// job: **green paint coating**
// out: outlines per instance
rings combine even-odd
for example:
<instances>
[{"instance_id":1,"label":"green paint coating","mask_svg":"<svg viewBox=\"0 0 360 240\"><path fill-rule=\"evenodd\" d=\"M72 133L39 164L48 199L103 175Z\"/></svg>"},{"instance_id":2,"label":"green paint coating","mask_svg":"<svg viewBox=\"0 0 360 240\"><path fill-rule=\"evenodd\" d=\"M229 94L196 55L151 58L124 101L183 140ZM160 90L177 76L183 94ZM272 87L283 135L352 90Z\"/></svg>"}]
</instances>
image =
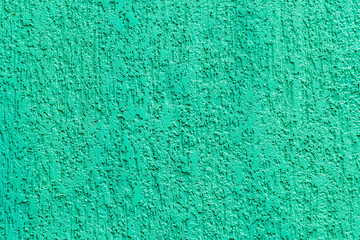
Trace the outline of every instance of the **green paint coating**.
<instances>
[{"instance_id":1,"label":"green paint coating","mask_svg":"<svg viewBox=\"0 0 360 240\"><path fill-rule=\"evenodd\" d=\"M0 240L29 239L360 239L359 159L360 155L360 103L359 74L360 6L354 1L229 1L207 1L71 0L28 0L8 1L2 0L0 6L0 190Z\"/></svg>"}]
</instances>

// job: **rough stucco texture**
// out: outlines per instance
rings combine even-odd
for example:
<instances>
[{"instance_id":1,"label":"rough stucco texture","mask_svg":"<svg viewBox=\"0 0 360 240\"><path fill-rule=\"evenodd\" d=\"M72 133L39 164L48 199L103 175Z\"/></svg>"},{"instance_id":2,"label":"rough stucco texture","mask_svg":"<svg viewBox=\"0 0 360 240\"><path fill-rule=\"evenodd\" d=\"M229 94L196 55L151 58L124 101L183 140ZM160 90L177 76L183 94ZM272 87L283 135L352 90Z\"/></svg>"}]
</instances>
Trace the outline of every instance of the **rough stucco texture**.
<instances>
[{"instance_id":1,"label":"rough stucco texture","mask_svg":"<svg viewBox=\"0 0 360 240\"><path fill-rule=\"evenodd\" d=\"M2 0L0 6L0 154L0 239L234 239L360 239L359 163L360 111L359 65L360 53L360 6L350 1L280 1L180 0L176 1L60 0L26 0L10 1Z\"/></svg>"}]
</instances>

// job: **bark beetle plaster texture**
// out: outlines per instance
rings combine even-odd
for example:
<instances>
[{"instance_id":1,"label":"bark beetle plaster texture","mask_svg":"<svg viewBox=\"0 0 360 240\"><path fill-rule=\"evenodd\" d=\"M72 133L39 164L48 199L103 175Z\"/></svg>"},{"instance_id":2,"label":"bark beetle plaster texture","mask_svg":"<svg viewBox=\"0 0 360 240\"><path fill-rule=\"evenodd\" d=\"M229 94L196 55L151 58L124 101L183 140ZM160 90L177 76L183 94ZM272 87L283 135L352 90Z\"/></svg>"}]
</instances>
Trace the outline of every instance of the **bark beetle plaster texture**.
<instances>
[{"instance_id":1,"label":"bark beetle plaster texture","mask_svg":"<svg viewBox=\"0 0 360 240\"><path fill-rule=\"evenodd\" d=\"M27 239L298 239L359 239L360 227L359 167L360 105L359 70L360 7L356 1L300 0L296 1L230 0L23 0L12 1L0 0L0 239L8 240Z\"/></svg>"}]
</instances>

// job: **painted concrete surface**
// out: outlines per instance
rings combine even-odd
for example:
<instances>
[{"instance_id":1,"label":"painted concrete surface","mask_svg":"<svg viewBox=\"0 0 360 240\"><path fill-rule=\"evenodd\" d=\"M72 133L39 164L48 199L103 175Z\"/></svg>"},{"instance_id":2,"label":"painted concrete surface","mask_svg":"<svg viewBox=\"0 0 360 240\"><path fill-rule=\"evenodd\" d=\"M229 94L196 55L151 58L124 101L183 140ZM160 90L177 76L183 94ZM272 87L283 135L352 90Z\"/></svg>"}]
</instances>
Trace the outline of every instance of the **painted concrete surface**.
<instances>
[{"instance_id":1,"label":"painted concrete surface","mask_svg":"<svg viewBox=\"0 0 360 240\"><path fill-rule=\"evenodd\" d=\"M352 1L303 1L157 0L151 1L129 0L26 0L10 1L2 0L0 6L0 209L0 239L12 240L21 239L360 239L359 165L360 105L359 72L360 6Z\"/></svg>"}]
</instances>

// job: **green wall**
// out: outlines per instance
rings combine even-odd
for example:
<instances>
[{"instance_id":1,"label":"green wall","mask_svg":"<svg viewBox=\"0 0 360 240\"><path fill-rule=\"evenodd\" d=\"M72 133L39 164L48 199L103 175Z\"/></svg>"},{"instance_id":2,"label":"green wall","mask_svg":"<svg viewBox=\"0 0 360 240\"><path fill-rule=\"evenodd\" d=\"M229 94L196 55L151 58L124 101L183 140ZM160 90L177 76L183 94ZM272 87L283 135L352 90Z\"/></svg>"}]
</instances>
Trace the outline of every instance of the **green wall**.
<instances>
[{"instance_id":1,"label":"green wall","mask_svg":"<svg viewBox=\"0 0 360 240\"><path fill-rule=\"evenodd\" d=\"M131 0L0 0L0 239L8 240L27 239L324 239L360 239L360 233L360 141L360 90L359 86L360 60L360 5L354 1L324 1L176 0Z\"/></svg>"}]
</instances>

